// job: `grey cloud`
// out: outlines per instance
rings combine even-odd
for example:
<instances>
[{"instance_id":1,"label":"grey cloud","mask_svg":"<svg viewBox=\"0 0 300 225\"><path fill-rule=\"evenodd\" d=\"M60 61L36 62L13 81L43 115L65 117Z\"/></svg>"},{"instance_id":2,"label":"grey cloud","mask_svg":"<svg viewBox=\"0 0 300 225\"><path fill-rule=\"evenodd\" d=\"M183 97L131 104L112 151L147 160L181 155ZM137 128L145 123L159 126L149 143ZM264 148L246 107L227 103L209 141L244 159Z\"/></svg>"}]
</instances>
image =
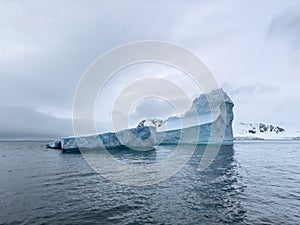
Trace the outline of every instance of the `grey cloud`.
<instances>
[{"instance_id":1,"label":"grey cloud","mask_svg":"<svg viewBox=\"0 0 300 225\"><path fill-rule=\"evenodd\" d=\"M71 6L68 1L57 2L59 1L41 3L35 0L32 5L27 3L11 4L7 10L3 6L1 14L7 20L1 20L1 41L5 47L14 49L17 43L23 48L23 52L17 52L13 55L7 54L0 62L0 72L3 76L1 84L5 86L4 82L11 82L11 86L19 89L18 93L34 96L40 95L45 98L54 98L51 102L63 107L67 102L71 102L78 81L89 64L98 57L115 46L129 42L144 39L164 39L165 34L162 30L166 31L170 29L169 23L176 23L180 18L179 12L182 8L174 7L168 7L169 12L163 7L159 8L157 4L149 4L141 3L133 4L115 2L111 3L99 2L94 2L87 4L83 1L78 1ZM65 95L52 93L57 91L64 90ZM16 8L18 13L11 15ZM32 52L33 44L37 50ZM10 79L16 80L13 84ZM42 103L39 99L36 104ZM10 21L9 26L5 21Z\"/></svg>"},{"instance_id":2,"label":"grey cloud","mask_svg":"<svg viewBox=\"0 0 300 225\"><path fill-rule=\"evenodd\" d=\"M0 107L1 118L0 121L0 140L3 139L39 139L43 138L47 139L52 138L58 138L61 136L67 136L72 134L72 122L70 119L60 118L39 111L28 107L14 106L9 107Z\"/></svg>"},{"instance_id":3,"label":"grey cloud","mask_svg":"<svg viewBox=\"0 0 300 225\"><path fill-rule=\"evenodd\" d=\"M299 49L300 47L300 41L299 43L300 35L300 10L298 11L292 11L290 10L282 14L274 16L272 19L268 29L267 34L270 38L281 38L289 42L290 46L291 44L293 48Z\"/></svg>"},{"instance_id":4,"label":"grey cloud","mask_svg":"<svg viewBox=\"0 0 300 225\"><path fill-rule=\"evenodd\" d=\"M256 83L247 85L242 85L236 86L226 82L222 84L222 87L229 92L229 93L233 98L238 97L252 97L263 94L279 92L277 91L281 90L277 87L264 84L260 83Z\"/></svg>"},{"instance_id":5,"label":"grey cloud","mask_svg":"<svg viewBox=\"0 0 300 225\"><path fill-rule=\"evenodd\" d=\"M177 113L173 106L167 102L163 100L153 98L149 98L141 102L134 108L131 116L138 121L142 119L157 118L161 118L165 119L171 115L176 115Z\"/></svg>"}]
</instances>

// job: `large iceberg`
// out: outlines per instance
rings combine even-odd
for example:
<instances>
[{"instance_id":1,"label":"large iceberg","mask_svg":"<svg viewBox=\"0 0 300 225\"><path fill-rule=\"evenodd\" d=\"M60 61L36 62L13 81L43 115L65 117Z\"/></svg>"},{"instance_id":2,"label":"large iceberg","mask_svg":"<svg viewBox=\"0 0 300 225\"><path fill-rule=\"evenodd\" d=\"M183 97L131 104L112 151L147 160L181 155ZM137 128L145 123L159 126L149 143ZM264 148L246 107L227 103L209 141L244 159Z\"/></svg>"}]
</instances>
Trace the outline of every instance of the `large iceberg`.
<instances>
[{"instance_id":1,"label":"large iceberg","mask_svg":"<svg viewBox=\"0 0 300 225\"><path fill-rule=\"evenodd\" d=\"M147 149L152 148L157 145L166 144L212 144L233 145L233 139L232 125L233 117L233 103L229 97L222 89L218 89L206 94L202 94L193 101L191 109L180 116L170 117L164 121L152 120L154 126L144 126L145 119L135 128L120 131L113 133L107 133L76 137L64 137L46 145L45 147L66 150L72 150L80 148L114 148L123 147Z\"/></svg>"}]
</instances>

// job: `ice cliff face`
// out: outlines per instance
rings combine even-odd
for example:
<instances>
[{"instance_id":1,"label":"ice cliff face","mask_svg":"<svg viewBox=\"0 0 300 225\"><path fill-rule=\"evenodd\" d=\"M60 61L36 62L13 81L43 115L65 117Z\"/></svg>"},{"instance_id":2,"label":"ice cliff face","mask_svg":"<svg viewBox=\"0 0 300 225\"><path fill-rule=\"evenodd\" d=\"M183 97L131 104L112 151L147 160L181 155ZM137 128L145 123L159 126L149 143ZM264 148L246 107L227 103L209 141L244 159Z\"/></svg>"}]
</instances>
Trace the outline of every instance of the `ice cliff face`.
<instances>
[{"instance_id":1,"label":"ice cliff face","mask_svg":"<svg viewBox=\"0 0 300 225\"><path fill-rule=\"evenodd\" d=\"M218 89L207 94L203 94L193 100L192 108L183 115L181 116L168 118L165 123L166 131L157 132L157 138L160 139L162 144L175 144L181 142L189 144L197 144L220 143L220 139L223 144L233 144L233 139L232 122L234 118L233 113L233 108L234 104L227 94L222 89ZM194 133L198 133L197 137L193 136ZM186 123L188 126L181 126ZM185 123L181 122L185 120Z\"/></svg>"},{"instance_id":2,"label":"ice cliff face","mask_svg":"<svg viewBox=\"0 0 300 225\"><path fill-rule=\"evenodd\" d=\"M207 94L203 94L193 100L192 107L187 112L180 116L170 117L164 121L159 121L159 124L164 126L144 126L144 122L150 119L142 121L139 125L139 127L121 131L114 133L108 133L78 137L65 137L46 145L49 148L54 148L68 150L68 149L89 148L96 148L100 147L111 148L115 148L124 146L136 148L149 148L149 147L161 144L175 144L179 143L194 144L224 144L229 145L233 144L233 134L232 130L233 112L233 103L229 97L222 89L219 89Z\"/></svg>"}]
</instances>

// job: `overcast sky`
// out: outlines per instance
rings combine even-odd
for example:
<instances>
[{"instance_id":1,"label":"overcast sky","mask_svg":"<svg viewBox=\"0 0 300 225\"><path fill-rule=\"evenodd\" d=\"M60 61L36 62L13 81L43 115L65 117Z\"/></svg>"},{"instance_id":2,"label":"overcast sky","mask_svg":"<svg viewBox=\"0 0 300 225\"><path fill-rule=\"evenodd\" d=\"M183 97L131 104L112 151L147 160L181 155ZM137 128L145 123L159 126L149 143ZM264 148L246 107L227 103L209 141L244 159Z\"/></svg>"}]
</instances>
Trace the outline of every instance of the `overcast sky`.
<instances>
[{"instance_id":1,"label":"overcast sky","mask_svg":"<svg viewBox=\"0 0 300 225\"><path fill-rule=\"evenodd\" d=\"M53 138L72 134L72 125L71 121L73 98L79 81L85 70L95 59L116 46L130 42L144 40L162 40L179 44L195 52L210 69L221 87L230 95L235 104L235 121L252 122L260 121L268 123L280 124L293 129L300 130L300 87L300 1L294 1L120 1L18 1L2 0L0 4L0 139L13 138ZM107 103L101 103L98 119L104 123L99 128L107 129L109 121L110 104L118 92L116 90L130 83L132 78L161 74L170 77L189 90L191 96L198 95L184 75L163 66L140 65L126 72L131 75L116 78L104 94ZM172 111L169 107L157 100L149 109L149 104L139 104L132 113L137 117L148 116L147 112L153 107L160 108L162 118ZM153 110L156 114L159 110Z\"/></svg>"}]
</instances>

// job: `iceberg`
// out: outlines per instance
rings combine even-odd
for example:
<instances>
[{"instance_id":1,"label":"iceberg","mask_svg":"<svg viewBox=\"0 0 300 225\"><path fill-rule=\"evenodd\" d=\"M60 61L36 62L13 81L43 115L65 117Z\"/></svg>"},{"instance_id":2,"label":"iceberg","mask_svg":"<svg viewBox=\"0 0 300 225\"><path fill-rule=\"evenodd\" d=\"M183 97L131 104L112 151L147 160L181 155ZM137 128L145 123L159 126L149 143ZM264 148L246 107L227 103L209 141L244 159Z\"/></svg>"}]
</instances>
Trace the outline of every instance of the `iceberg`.
<instances>
[{"instance_id":1,"label":"iceberg","mask_svg":"<svg viewBox=\"0 0 300 225\"><path fill-rule=\"evenodd\" d=\"M170 117L165 120L155 119L146 119L140 122L137 128L133 128L115 132L75 137L64 137L46 145L47 148L61 149L66 151L81 148L112 148L127 147L137 149L152 148L158 145L169 144L212 144L233 145L233 139L232 123L234 118L233 113L234 104L228 95L220 88L209 93L203 94L193 100L192 107L182 115ZM144 125L146 121L152 121L151 125Z\"/></svg>"}]
</instances>

